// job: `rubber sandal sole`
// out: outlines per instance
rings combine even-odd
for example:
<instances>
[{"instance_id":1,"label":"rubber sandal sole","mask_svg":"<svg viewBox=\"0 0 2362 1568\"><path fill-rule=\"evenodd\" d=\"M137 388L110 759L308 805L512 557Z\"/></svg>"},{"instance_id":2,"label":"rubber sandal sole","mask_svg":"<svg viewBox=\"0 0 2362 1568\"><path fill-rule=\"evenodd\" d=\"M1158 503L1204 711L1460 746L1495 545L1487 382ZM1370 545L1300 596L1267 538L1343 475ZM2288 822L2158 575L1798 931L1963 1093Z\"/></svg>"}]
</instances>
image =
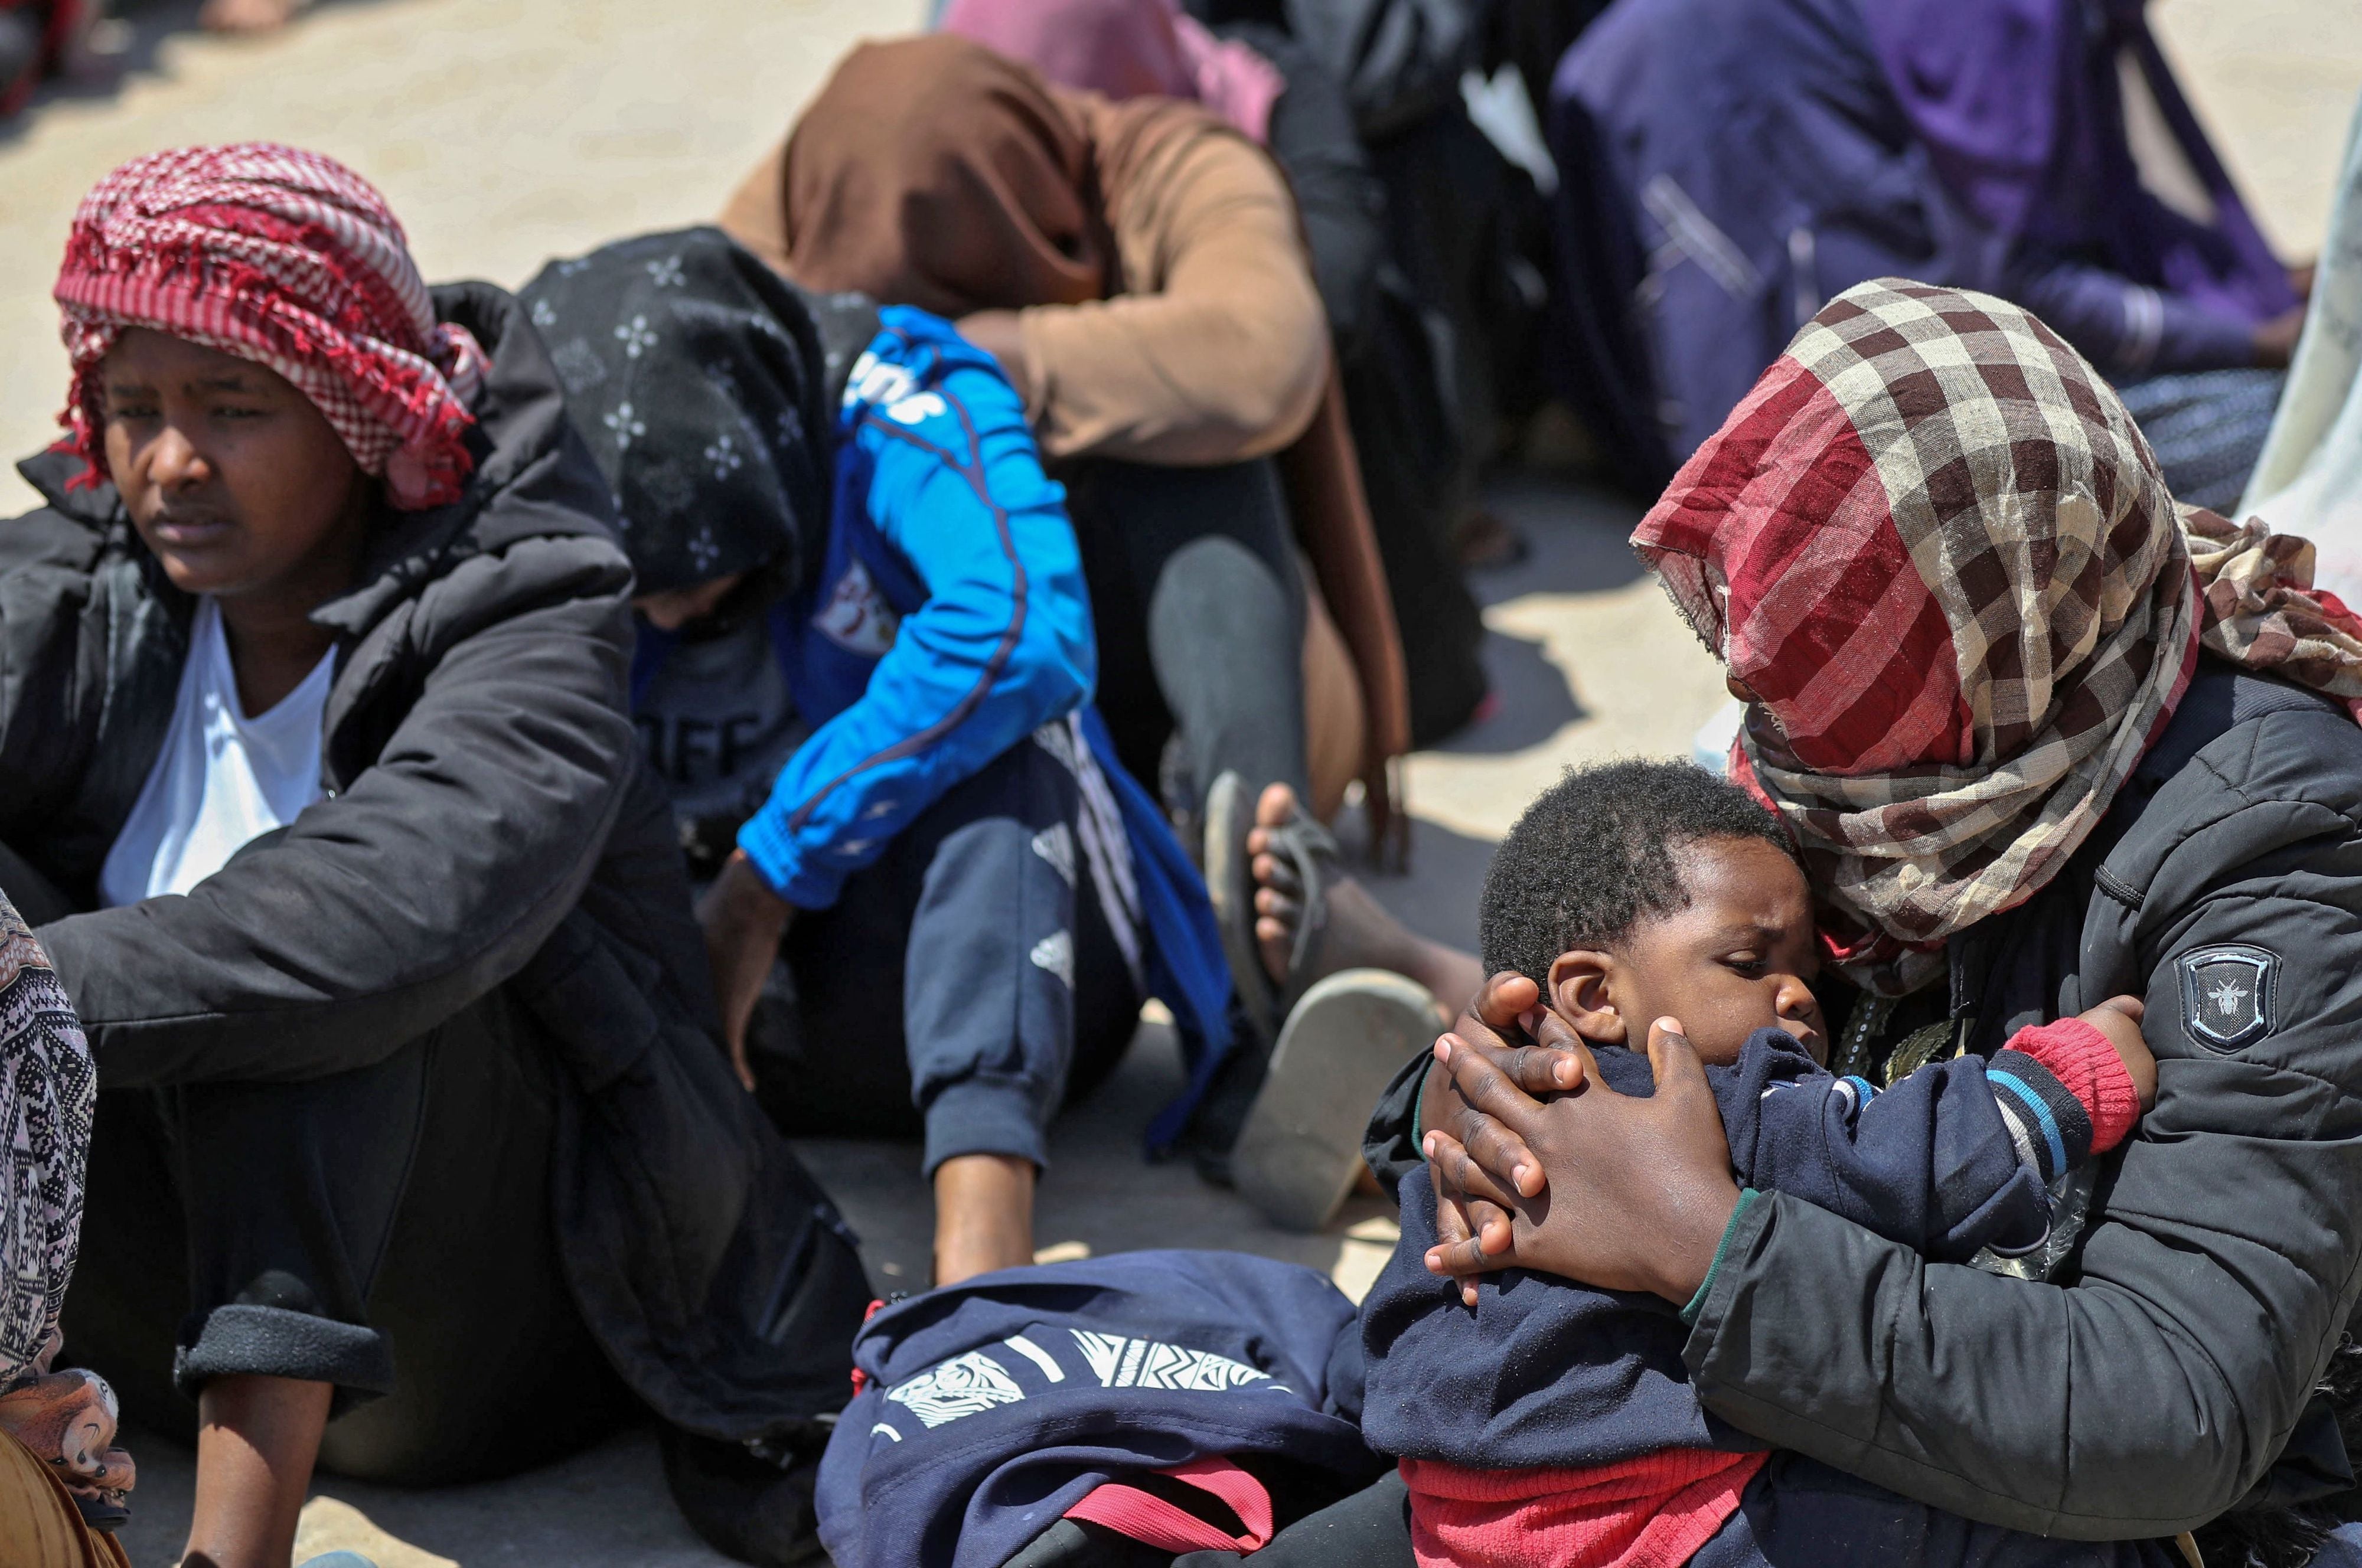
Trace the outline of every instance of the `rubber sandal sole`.
<instances>
[{"instance_id":1,"label":"rubber sandal sole","mask_svg":"<svg viewBox=\"0 0 2362 1568\"><path fill-rule=\"evenodd\" d=\"M1219 776L1207 795L1203 847L1206 883L1236 995L1251 1025L1262 1040L1270 1040L1274 1028L1274 987L1264 970L1254 933L1254 889L1246 841L1253 824L1254 802L1248 799L1244 780L1233 770Z\"/></svg>"},{"instance_id":2,"label":"rubber sandal sole","mask_svg":"<svg viewBox=\"0 0 2362 1568\"><path fill-rule=\"evenodd\" d=\"M1441 1032L1427 989L1392 971L1359 967L1330 976L1312 986L1284 1024L1272 1055L1264 1084L1250 1110L1231 1158L1236 1188L1275 1223L1297 1231L1316 1231L1330 1222L1350 1195L1362 1165L1362 1141L1376 1099L1402 1065Z\"/></svg>"}]
</instances>

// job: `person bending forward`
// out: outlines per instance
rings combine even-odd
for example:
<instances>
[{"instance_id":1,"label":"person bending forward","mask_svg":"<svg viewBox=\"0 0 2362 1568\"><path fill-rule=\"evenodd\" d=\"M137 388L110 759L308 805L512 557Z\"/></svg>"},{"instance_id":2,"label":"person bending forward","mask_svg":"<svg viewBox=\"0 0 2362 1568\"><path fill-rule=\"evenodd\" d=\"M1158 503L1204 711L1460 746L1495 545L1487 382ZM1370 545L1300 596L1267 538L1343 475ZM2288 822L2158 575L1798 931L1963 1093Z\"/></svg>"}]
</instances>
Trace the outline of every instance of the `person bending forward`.
<instances>
[{"instance_id":1,"label":"person bending forward","mask_svg":"<svg viewBox=\"0 0 2362 1568\"><path fill-rule=\"evenodd\" d=\"M1087 702L1096 670L1091 611L1060 488L1045 478L1019 400L996 364L939 317L850 295L808 296L715 228L629 239L546 268L524 291L568 386L569 409L620 497L643 624L632 686L638 723L706 890L701 909L739 1071L786 1130L820 1134L922 1132L937 1204L936 1282L1032 1262L1032 1195L1051 1115L1114 1064L1131 1037L1144 988L1175 972L1202 976L1194 992L1157 986L1199 1037L1220 1030L1228 990L1202 891L1151 801L1124 775Z\"/></svg>"}]
</instances>

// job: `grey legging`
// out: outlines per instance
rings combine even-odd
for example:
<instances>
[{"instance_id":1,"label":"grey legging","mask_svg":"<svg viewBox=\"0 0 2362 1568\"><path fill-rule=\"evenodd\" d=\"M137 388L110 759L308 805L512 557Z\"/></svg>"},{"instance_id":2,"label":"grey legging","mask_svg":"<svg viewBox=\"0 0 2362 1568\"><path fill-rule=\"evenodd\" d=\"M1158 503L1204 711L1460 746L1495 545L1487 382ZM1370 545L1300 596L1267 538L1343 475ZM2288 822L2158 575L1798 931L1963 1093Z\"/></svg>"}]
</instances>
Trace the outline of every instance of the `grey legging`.
<instances>
[{"instance_id":1,"label":"grey legging","mask_svg":"<svg viewBox=\"0 0 2362 1568\"><path fill-rule=\"evenodd\" d=\"M1186 784L1179 803L1197 808L1220 773L1235 769L1254 793L1278 780L1308 796L1302 670L1305 601L1276 468L1269 459L1204 468L1170 468L1093 458L1062 467L1088 584L1100 656L1098 702L1123 763L1152 788L1162 776L1165 742L1177 734Z\"/></svg>"}]
</instances>

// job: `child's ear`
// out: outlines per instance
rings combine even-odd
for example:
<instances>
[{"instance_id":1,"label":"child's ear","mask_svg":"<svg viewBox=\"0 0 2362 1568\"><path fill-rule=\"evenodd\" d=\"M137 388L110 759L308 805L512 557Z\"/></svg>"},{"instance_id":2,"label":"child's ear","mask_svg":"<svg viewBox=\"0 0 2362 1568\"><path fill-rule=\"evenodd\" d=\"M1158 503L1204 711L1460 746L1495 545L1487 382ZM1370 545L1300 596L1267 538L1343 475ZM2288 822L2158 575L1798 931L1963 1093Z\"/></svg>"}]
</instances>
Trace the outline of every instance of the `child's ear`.
<instances>
[{"instance_id":1,"label":"child's ear","mask_svg":"<svg viewBox=\"0 0 2362 1568\"><path fill-rule=\"evenodd\" d=\"M1577 949L1562 955L1551 966L1547 994L1553 1010L1589 1043L1623 1045L1628 1043L1627 1023L1614 999L1614 962L1606 954Z\"/></svg>"}]
</instances>

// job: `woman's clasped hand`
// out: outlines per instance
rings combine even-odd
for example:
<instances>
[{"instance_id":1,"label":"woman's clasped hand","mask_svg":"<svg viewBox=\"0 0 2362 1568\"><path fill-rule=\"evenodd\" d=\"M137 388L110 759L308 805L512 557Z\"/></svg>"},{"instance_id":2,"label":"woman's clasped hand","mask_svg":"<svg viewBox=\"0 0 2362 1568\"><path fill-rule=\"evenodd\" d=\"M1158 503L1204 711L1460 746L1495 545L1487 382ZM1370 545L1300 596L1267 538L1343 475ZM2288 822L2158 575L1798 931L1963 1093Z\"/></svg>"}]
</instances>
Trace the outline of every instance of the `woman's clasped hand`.
<instances>
[{"instance_id":1,"label":"woman's clasped hand","mask_svg":"<svg viewBox=\"0 0 2362 1568\"><path fill-rule=\"evenodd\" d=\"M1515 1266L1538 1269L1604 1288L1651 1292L1680 1305L1703 1285L1738 1198L1721 1123L1697 1055L1670 1018L1654 1021L1647 1045L1657 1089L1650 1099L1618 1094L1588 1073L1589 1051L1554 1013L1538 1012L1539 989L1521 974L1495 975L1438 1044L1421 1104L1422 1145L1438 1197L1439 1244L1427 1254L1430 1270L1462 1277L1463 1297L1473 1305L1475 1275Z\"/></svg>"}]
</instances>

